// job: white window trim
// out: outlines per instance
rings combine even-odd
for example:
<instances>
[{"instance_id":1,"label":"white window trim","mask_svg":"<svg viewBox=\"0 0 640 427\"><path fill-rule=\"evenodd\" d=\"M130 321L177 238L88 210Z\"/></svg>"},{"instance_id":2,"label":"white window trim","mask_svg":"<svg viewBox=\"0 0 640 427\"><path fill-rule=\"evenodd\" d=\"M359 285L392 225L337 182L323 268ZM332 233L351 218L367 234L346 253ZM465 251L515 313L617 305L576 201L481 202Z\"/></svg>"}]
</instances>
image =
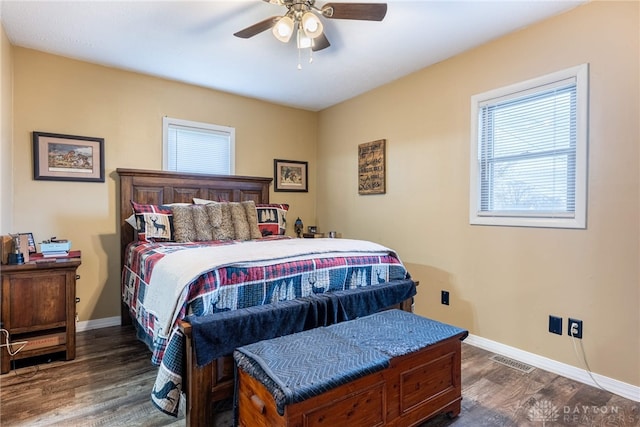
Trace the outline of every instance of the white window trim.
<instances>
[{"instance_id":1,"label":"white window trim","mask_svg":"<svg viewBox=\"0 0 640 427\"><path fill-rule=\"evenodd\" d=\"M588 101L589 71L588 63L577 66L508 86L471 96L470 181L470 203L469 219L471 225L517 226L528 227L573 228L586 229L587 191L588 128ZM480 182L479 177L480 167L478 159L478 116L479 106L488 100L514 93L528 91L536 87L545 85L568 78L576 78L576 164L575 215L569 218L558 215L554 217L526 216L526 212L521 215L495 216L485 213L479 214L480 196Z\"/></svg>"},{"instance_id":2,"label":"white window trim","mask_svg":"<svg viewBox=\"0 0 640 427\"><path fill-rule=\"evenodd\" d=\"M219 132L228 133L230 137L230 171L229 175L235 175L235 128L207 123L167 117L165 116L163 120L163 170L169 170L168 159L169 159L168 150L168 129L170 125L174 125L184 127L189 127L199 129L204 129Z\"/></svg>"}]
</instances>

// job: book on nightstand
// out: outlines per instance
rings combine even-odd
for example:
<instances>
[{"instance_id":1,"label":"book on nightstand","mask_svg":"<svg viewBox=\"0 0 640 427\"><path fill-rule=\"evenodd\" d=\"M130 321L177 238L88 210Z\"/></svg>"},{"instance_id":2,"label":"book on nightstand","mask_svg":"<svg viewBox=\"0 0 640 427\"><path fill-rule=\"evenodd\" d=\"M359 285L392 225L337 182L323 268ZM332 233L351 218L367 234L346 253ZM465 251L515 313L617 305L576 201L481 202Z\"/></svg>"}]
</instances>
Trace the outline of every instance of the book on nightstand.
<instances>
[{"instance_id":1,"label":"book on nightstand","mask_svg":"<svg viewBox=\"0 0 640 427\"><path fill-rule=\"evenodd\" d=\"M46 262L54 262L58 259L81 258L81 250L74 250L72 251L55 251L43 253L39 253L31 254L31 260L37 263Z\"/></svg>"},{"instance_id":2,"label":"book on nightstand","mask_svg":"<svg viewBox=\"0 0 640 427\"><path fill-rule=\"evenodd\" d=\"M69 252L67 251L51 251L47 252L43 252L42 255L45 258L65 257L69 255Z\"/></svg>"}]
</instances>

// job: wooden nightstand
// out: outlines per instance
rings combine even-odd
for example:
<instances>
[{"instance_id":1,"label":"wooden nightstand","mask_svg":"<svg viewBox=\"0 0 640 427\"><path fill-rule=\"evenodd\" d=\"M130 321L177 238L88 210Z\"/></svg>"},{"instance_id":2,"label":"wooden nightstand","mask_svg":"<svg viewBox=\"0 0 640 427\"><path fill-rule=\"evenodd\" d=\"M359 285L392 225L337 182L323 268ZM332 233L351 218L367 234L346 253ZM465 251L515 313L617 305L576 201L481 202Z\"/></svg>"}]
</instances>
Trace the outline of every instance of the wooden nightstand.
<instances>
[{"instance_id":1,"label":"wooden nightstand","mask_svg":"<svg viewBox=\"0 0 640 427\"><path fill-rule=\"evenodd\" d=\"M0 270L2 278L1 315L2 328L9 330L11 343L27 342L26 346L15 355L10 356L6 346L1 347L0 374L8 373L12 359L20 359L58 352L65 352L66 361L75 358L75 341L76 321L75 317L77 268L81 265L80 251L72 251L69 257L52 259L42 263L43 258L20 265L1 265ZM6 344L6 337L3 332L0 339L0 344ZM21 346L15 343L12 347L12 352Z\"/></svg>"}]
</instances>

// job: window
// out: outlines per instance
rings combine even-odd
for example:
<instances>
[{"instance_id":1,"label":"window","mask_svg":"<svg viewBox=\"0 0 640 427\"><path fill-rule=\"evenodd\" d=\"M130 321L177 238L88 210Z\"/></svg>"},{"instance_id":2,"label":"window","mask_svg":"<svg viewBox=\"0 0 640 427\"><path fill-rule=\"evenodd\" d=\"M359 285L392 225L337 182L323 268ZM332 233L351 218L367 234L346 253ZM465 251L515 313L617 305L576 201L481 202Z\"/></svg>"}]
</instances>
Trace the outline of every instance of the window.
<instances>
[{"instance_id":1,"label":"window","mask_svg":"<svg viewBox=\"0 0 640 427\"><path fill-rule=\"evenodd\" d=\"M191 173L201 173L227 175L233 175L235 171L235 128L164 117L163 122L163 170Z\"/></svg>"},{"instance_id":2,"label":"window","mask_svg":"<svg viewBox=\"0 0 640 427\"><path fill-rule=\"evenodd\" d=\"M470 224L539 227L586 228L588 65L584 64L539 78L473 96L471 100L471 155Z\"/></svg>"}]
</instances>

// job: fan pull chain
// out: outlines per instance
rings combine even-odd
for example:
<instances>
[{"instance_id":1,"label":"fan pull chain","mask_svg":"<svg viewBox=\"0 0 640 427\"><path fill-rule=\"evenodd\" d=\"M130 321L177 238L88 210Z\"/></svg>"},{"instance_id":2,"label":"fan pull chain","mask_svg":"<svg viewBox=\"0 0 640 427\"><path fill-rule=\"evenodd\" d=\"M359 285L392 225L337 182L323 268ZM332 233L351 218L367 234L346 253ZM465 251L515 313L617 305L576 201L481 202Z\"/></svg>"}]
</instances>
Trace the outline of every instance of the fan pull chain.
<instances>
[{"instance_id":1,"label":"fan pull chain","mask_svg":"<svg viewBox=\"0 0 640 427\"><path fill-rule=\"evenodd\" d=\"M298 60L297 69L300 70L302 69L301 60L301 53L302 49L298 48ZM313 49L310 48L309 51L309 63L313 63Z\"/></svg>"}]
</instances>

